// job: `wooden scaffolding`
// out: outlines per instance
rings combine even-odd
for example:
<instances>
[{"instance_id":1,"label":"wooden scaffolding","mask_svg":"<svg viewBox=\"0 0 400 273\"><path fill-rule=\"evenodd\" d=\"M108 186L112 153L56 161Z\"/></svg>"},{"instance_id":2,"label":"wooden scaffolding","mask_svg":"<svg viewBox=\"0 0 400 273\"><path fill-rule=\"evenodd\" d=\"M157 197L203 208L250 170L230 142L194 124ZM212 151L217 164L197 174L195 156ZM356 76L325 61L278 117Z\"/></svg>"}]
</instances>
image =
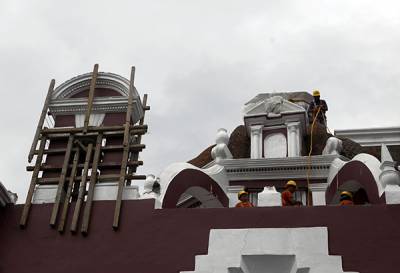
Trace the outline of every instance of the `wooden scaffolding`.
<instances>
[{"instance_id":1,"label":"wooden scaffolding","mask_svg":"<svg viewBox=\"0 0 400 273\"><path fill-rule=\"evenodd\" d=\"M143 164L139 159L139 153L146 147L141 142L142 135L147 132L147 127L144 123L145 112L151 108L147 104L147 93L143 98L143 116L137 124L133 124L132 119L135 67L132 67L131 71L125 124L117 126L88 126L95 96L96 82L98 75L98 66L97 63L94 67L90 82L90 86L84 122L84 126L80 128L72 128L60 127L48 128L43 126L47 115L49 115L49 107L55 84L55 79L51 81L28 158L29 163L36 157L34 166L28 166L27 170L32 172L32 178L20 221L20 228L26 227L35 189L38 185L49 184L54 184L58 185L54 204L49 222L51 227L57 228L59 232L64 232L68 216L68 212L73 210L73 214L70 227L70 232L78 232L78 225L81 224L80 230L83 235L88 234L95 187L96 183L114 181L118 181L118 189L116 199L114 217L112 228L118 229L121 212L122 198L124 187L131 184L131 180L146 179L145 175L136 175L137 167ZM118 151L122 153L122 160L118 162L102 162L102 154L106 151ZM53 166L45 163L44 157L53 154L64 155L62 166ZM103 140L109 137L123 137L122 145L103 145ZM120 168L120 174L101 174L100 169L109 167ZM49 143L54 140L62 140L66 142L66 147L60 148L51 148ZM46 171L59 171L59 176L47 178L39 175Z\"/></svg>"}]
</instances>

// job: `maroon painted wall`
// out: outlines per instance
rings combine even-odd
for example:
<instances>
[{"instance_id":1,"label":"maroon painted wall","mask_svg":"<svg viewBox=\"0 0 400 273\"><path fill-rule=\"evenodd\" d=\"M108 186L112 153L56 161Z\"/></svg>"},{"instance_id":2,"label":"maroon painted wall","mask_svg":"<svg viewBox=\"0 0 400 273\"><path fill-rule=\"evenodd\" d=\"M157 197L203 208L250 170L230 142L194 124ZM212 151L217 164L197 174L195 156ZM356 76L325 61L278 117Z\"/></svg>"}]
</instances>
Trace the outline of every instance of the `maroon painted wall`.
<instances>
[{"instance_id":1,"label":"maroon painted wall","mask_svg":"<svg viewBox=\"0 0 400 273\"><path fill-rule=\"evenodd\" d=\"M210 209L173 209L153 210L151 200L143 201L124 201L123 206L122 217L119 231L115 232L111 229L114 206L114 202L110 201L94 202L92 221L88 237L84 237L80 234L73 235L68 232L62 235L48 226L51 205L33 205L30 219L26 230L19 230L18 221L22 209L21 205L0 210L0 273L38 272L65 273L69 272L80 273L96 272L125 273L174 273L184 270L194 270L194 255L207 253L209 230L213 228L231 228L304 227L327 226L329 231L329 248L331 255L342 255L344 271L356 271L362 273L398 273L397 261L400 243L400 205L387 205L340 207L282 208L261 208L239 209L232 208Z\"/></svg>"}]
</instances>

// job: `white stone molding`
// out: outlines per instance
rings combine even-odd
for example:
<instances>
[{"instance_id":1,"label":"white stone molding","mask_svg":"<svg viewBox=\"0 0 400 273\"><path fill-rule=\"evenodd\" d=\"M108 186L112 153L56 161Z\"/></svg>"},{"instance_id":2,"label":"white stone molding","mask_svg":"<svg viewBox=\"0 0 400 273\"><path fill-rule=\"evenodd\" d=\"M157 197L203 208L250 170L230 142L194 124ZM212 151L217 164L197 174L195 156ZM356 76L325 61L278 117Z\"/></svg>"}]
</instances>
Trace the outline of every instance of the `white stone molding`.
<instances>
[{"instance_id":1,"label":"white stone molding","mask_svg":"<svg viewBox=\"0 0 400 273\"><path fill-rule=\"evenodd\" d=\"M273 158L269 159L265 158L257 159L229 159L220 161L220 165L224 167L228 178L231 181L269 180L286 179L307 179L307 170L309 167L309 158L305 156L303 157L281 158ZM311 162L310 179L327 179L329 173L329 169L333 161L338 158L342 160L348 160L344 157L335 155L330 155L324 156L320 155L318 156L311 156Z\"/></svg>"},{"instance_id":2,"label":"white stone molding","mask_svg":"<svg viewBox=\"0 0 400 273\"><path fill-rule=\"evenodd\" d=\"M35 189L32 202L33 204L37 204L54 203L57 191L58 185L38 185ZM116 199L118 188L118 182L111 182L109 183L98 183L95 185L93 201L113 200L117 200ZM139 188L135 184L130 186L125 186L123 190L123 194L122 199L125 200L135 200L139 198Z\"/></svg>"},{"instance_id":3,"label":"white stone molding","mask_svg":"<svg viewBox=\"0 0 400 273\"><path fill-rule=\"evenodd\" d=\"M52 100L56 99L60 99L69 98L74 95L84 90L89 89L92 75L92 73L90 72L72 78L69 80L63 83L55 89L52 95ZM96 88L105 88L113 90L119 93L123 96L127 97L129 90L129 80L119 75L113 73L103 72L99 72L97 77L96 84ZM134 96L138 96L136 89L134 95Z\"/></svg>"},{"instance_id":4,"label":"white stone molding","mask_svg":"<svg viewBox=\"0 0 400 273\"><path fill-rule=\"evenodd\" d=\"M287 122L286 124L287 128L288 150L288 157L296 157L301 156L301 150L302 140L301 142L302 137L300 131L300 122Z\"/></svg>"},{"instance_id":5,"label":"white stone molding","mask_svg":"<svg viewBox=\"0 0 400 273\"><path fill-rule=\"evenodd\" d=\"M251 141L251 158L254 159L258 159L262 157L262 131L263 125L254 125L252 126L251 127L251 137L250 135Z\"/></svg>"},{"instance_id":6,"label":"white stone molding","mask_svg":"<svg viewBox=\"0 0 400 273\"><path fill-rule=\"evenodd\" d=\"M392 145L400 145L400 127L384 127L380 128L357 129L343 130L335 130L334 135L341 138L348 138L354 141L363 146L381 146L381 144Z\"/></svg>"},{"instance_id":7,"label":"white stone molding","mask_svg":"<svg viewBox=\"0 0 400 273\"><path fill-rule=\"evenodd\" d=\"M312 227L308 228L262 228L240 229L214 229L210 230L209 245L207 255L199 255L195 256L195 270L190 273L218 273L222 272L263 273L297 273L301 272L320 273L343 273L342 258L336 255L329 255L328 234L328 229L325 227Z\"/></svg>"},{"instance_id":8,"label":"white stone molding","mask_svg":"<svg viewBox=\"0 0 400 273\"><path fill-rule=\"evenodd\" d=\"M326 204L326 200L325 196L327 187L328 187L328 183L318 183L314 184L310 184L309 187L310 192L311 190L312 196L313 206L325 206Z\"/></svg>"},{"instance_id":9,"label":"white stone molding","mask_svg":"<svg viewBox=\"0 0 400 273\"><path fill-rule=\"evenodd\" d=\"M85 113L87 108L87 98L72 98L70 97L84 90L89 89L92 73L87 73L73 78L65 82L54 90L49 107L50 113L55 116L60 115L71 115ZM129 81L121 76L111 73L99 72L96 83L96 88L104 88L113 90L119 93L121 96L100 97L96 97L93 102L92 112L99 113L126 112L128 100L129 86ZM135 124L143 115L143 108L139 94L135 86L133 89L133 103L132 120Z\"/></svg>"}]
</instances>

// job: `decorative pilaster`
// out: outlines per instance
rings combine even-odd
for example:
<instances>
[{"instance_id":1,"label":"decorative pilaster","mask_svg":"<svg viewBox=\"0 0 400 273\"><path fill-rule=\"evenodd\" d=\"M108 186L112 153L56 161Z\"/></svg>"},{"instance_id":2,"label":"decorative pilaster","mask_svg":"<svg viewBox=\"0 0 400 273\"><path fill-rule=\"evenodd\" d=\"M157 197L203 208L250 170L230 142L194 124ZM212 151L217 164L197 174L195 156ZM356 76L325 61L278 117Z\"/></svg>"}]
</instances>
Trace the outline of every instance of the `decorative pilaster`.
<instances>
[{"instance_id":1,"label":"decorative pilaster","mask_svg":"<svg viewBox=\"0 0 400 273\"><path fill-rule=\"evenodd\" d=\"M310 183L309 188L312 194L312 200L313 206L325 206L326 204L326 200L325 196L328 185L327 183L319 183L317 184L311 184Z\"/></svg>"},{"instance_id":2,"label":"decorative pilaster","mask_svg":"<svg viewBox=\"0 0 400 273\"><path fill-rule=\"evenodd\" d=\"M262 157L262 131L263 125L255 125L251 126L251 158L253 159L257 159Z\"/></svg>"},{"instance_id":3,"label":"decorative pilaster","mask_svg":"<svg viewBox=\"0 0 400 273\"><path fill-rule=\"evenodd\" d=\"M288 153L288 157L297 157L301 156L301 148L300 127L300 122L288 122L287 124L286 122L287 129L287 133Z\"/></svg>"}]
</instances>

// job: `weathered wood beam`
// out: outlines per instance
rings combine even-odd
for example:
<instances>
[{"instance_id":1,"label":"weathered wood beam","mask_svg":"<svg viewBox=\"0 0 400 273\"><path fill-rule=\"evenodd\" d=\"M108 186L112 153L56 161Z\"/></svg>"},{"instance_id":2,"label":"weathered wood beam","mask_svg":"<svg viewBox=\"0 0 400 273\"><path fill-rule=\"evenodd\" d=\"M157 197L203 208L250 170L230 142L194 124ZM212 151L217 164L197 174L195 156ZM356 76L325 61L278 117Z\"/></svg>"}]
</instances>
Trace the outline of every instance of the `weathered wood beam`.
<instances>
[{"instance_id":1,"label":"weathered wood beam","mask_svg":"<svg viewBox=\"0 0 400 273\"><path fill-rule=\"evenodd\" d=\"M50 222L50 227L54 227L56 223L59 210L59 207L61 202L64 197L64 193L65 193L64 187L70 159L71 152L73 145L74 137L72 134L69 138L67 146L67 150L65 154L64 160L58 185L56 196L51 215Z\"/></svg>"},{"instance_id":2,"label":"weathered wood beam","mask_svg":"<svg viewBox=\"0 0 400 273\"><path fill-rule=\"evenodd\" d=\"M88 145L86 154L85 159L83 171L80 183L78 197L76 202L73 216L71 224L71 229L70 227L71 232L76 232L80 214L81 209L85 194L86 194L86 188L89 165L91 159L93 148L93 143L89 143Z\"/></svg>"},{"instance_id":3,"label":"weathered wood beam","mask_svg":"<svg viewBox=\"0 0 400 273\"><path fill-rule=\"evenodd\" d=\"M29 216L30 208L32 203L32 199L39 173L43 157L43 151L45 147L46 143L46 138L42 138L40 142L40 145L37 157L36 158L36 163L33 171L29 189L27 195L20 221L20 227L23 228L26 226L28 217Z\"/></svg>"},{"instance_id":4,"label":"weathered wood beam","mask_svg":"<svg viewBox=\"0 0 400 273\"><path fill-rule=\"evenodd\" d=\"M96 141L96 146L93 161L90 181L89 182L89 187L85 204L85 207L83 216L81 230L82 234L86 235L88 231L90 221L92 202L93 202L94 190L95 185L97 181L97 172L99 160L100 159L102 140L102 136L103 135L99 134Z\"/></svg>"},{"instance_id":5,"label":"weathered wood beam","mask_svg":"<svg viewBox=\"0 0 400 273\"><path fill-rule=\"evenodd\" d=\"M42 134L46 135L47 134L54 134L61 133L59 134L68 133L78 133L82 132L82 128L73 128L75 127L67 128L59 128L55 127L57 128L46 128L42 130ZM125 130L125 126L99 126L97 127L91 127L87 129L87 132L104 132L109 131L107 132L116 131L121 131ZM141 124L143 125L132 125L130 126L130 130L147 130L149 125L145 125Z\"/></svg>"},{"instance_id":6,"label":"weathered wood beam","mask_svg":"<svg viewBox=\"0 0 400 273\"><path fill-rule=\"evenodd\" d=\"M78 162L79 162L80 151L78 148L75 152L73 160L73 164L69 179L66 195L64 201L63 207L60 220L58 227L58 231L61 233L64 232L65 223L67 218L70 201L71 194L77 171Z\"/></svg>"},{"instance_id":7,"label":"weathered wood beam","mask_svg":"<svg viewBox=\"0 0 400 273\"><path fill-rule=\"evenodd\" d=\"M98 163L98 167L105 168L109 168L120 167L122 163L118 162L100 162L102 163ZM46 163L46 165L42 165L40 168L40 170L58 170L62 169L62 166L47 165ZM138 166L143 165L143 161L128 161L127 164L127 166ZM26 169L28 171L34 171L35 167L33 166L27 166ZM78 164L78 168L83 168L84 166L84 164ZM74 165L70 164L67 166L71 168ZM91 168L93 164L89 164L89 165Z\"/></svg>"},{"instance_id":8,"label":"weathered wood beam","mask_svg":"<svg viewBox=\"0 0 400 273\"><path fill-rule=\"evenodd\" d=\"M119 180L119 174L109 174L107 175L102 175L98 176L98 181L101 182L110 182L114 181ZM38 178L36 184L40 185L49 184L57 184L59 180L59 178ZM127 179L134 180L142 180L146 179L146 175L127 175ZM76 176L73 181L80 181L82 180L82 176ZM87 180L90 180L91 176L87 176ZM71 179L67 176L67 180Z\"/></svg>"},{"instance_id":9,"label":"weathered wood beam","mask_svg":"<svg viewBox=\"0 0 400 273\"><path fill-rule=\"evenodd\" d=\"M143 101L143 109L144 111L143 116L140 120L139 122L139 126L143 126L146 112L146 111L151 109L150 108L147 104L148 94L144 94ZM139 153L131 152L130 155L130 160L135 161L137 161L139 157ZM128 169L128 175L131 175L137 171L137 166L130 166ZM137 145L141 145L140 142L141 144L142 135L139 135L137 139L135 144ZM131 184L131 180L129 179L127 179L127 185L129 185Z\"/></svg>"},{"instance_id":10,"label":"weathered wood beam","mask_svg":"<svg viewBox=\"0 0 400 273\"><path fill-rule=\"evenodd\" d=\"M63 139L68 138L70 133L61 133L59 134L48 134L45 136L49 139ZM108 132L104 132L103 134L105 137L108 136L120 136L124 134L124 131L112 131ZM147 129L134 129L130 131L131 136L132 135L142 135L147 133ZM89 137L93 136L97 136L101 131L97 132L89 133L84 134L82 133L74 133L76 137L85 137L85 136Z\"/></svg>"},{"instance_id":11,"label":"weathered wood beam","mask_svg":"<svg viewBox=\"0 0 400 273\"><path fill-rule=\"evenodd\" d=\"M30 150L28 157L29 164L32 160L34 155L34 151L36 150L37 144L39 140L39 136L40 136L44 121L47 114L48 109L51 99L55 84L55 80L53 78L50 83L46 97L41 114L39 120L34 137Z\"/></svg>"},{"instance_id":12,"label":"weathered wood beam","mask_svg":"<svg viewBox=\"0 0 400 273\"><path fill-rule=\"evenodd\" d=\"M95 63L94 67L91 81L88 98L88 103L87 110L85 114L85 118L84 123L83 133L86 133L88 128L93 103L95 90L98 73L98 69L99 65Z\"/></svg>"},{"instance_id":13,"label":"weathered wood beam","mask_svg":"<svg viewBox=\"0 0 400 273\"><path fill-rule=\"evenodd\" d=\"M122 195L125 184L127 167L127 163L129 154L129 144L130 146L129 138L130 136L129 131L131 120L133 97L134 82L135 74L135 67L132 67L131 72L129 90L128 100L128 104L126 116L125 129L124 133L123 146L124 146L122 159L121 164L120 177L118 185L118 190L116 200L116 204L114 213L113 226L114 229L118 229L121 210L122 200Z\"/></svg>"}]
</instances>

